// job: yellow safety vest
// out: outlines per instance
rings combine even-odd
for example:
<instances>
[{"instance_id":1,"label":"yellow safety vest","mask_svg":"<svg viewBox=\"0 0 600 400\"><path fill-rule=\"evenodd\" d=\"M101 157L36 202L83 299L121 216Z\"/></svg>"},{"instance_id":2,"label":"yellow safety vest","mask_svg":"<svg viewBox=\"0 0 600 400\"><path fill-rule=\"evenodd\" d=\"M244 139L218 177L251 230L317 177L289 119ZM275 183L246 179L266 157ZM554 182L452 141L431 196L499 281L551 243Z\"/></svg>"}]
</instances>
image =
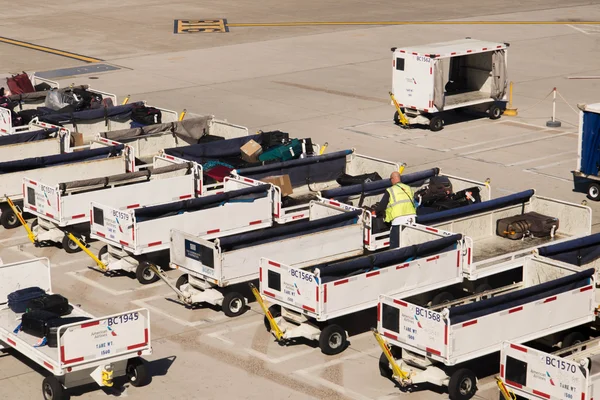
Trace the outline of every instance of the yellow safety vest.
<instances>
[{"instance_id":1,"label":"yellow safety vest","mask_svg":"<svg viewBox=\"0 0 600 400\"><path fill-rule=\"evenodd\" d=\"M416 210L414 204L414 195L412 189L407 185L399 183L387 189L389 196L389 202L385 212L385 222L392 222L395 218L407 215L416 215Z\"/></svg>"}]
</instances>

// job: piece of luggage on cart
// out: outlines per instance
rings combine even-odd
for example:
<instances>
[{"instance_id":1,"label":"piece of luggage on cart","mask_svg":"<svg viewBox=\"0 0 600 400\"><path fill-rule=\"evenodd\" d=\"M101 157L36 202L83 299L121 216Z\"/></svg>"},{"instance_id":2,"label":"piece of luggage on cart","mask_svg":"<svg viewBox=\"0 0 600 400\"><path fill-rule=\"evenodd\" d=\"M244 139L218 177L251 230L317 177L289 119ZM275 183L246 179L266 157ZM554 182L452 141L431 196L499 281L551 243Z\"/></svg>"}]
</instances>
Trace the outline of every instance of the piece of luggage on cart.
<instances>
[{"instance_id":1,"label":"piece of luggage on cart","mask_svg":"<svg viewBox=\"0 0 600 400\"><path fill-rule=\"evenodd\" d=\"M22 72L24 73L19 74L6 78L7 85L12 95L16 95L26 93L31 93L37 91L32 84L30 79L26 72Z\"/></svg>"},{"instance_id":2,"label":"piece of luggage on cart","mask_svg":"<svg viewBox=\"0 0 600 400\"><path fill-rule=\"evenodd\" d=\"M60 327L69 324L89 320L92 318L79 316L80 317L67 317L62 319L60 315L44 310L33 310L22 315L21 320L21 326L20 331L39 338L46 338L46 343L41 342L40 345L44 344L50 347L57 347L57 332Z\"/></svg>"},{"instance_id":3,"label":"piece of luggage on cart","mask_svg":"<svg viewBox=\"0 0 600 400\"><path fill-rule=\"evenodd\" d=\"M162 123L162 114L160 110L154 107L141 106L137 107L134 107L131 112L131 118L132 120L141 124L146 125L158 124Z\"/></svg>"},{"instance_id":4,"label":"piece of luggage on cart","mask_svg":"<svg viewBox=\"0 0 600 400\"><path fill-rule=\"evenodd\" d=\"M260 133L262 138L262 146L264 152L276 146L280 146L289 142L290 141L289 137L289 133L284 132L277 130L275 131L269 131L265 132L261 131L257 132Z\"/></svg>"},{"instance_id":5,"label":"piece of luggage on cart","mask_svg":"<svg viewBox=\"0 0 600 400\"><path fill-rule=\"evenodd\" d=\"M289 143L282 145L277 146L270 149L266 151L259 155L258 159L262 162L275 162L286 161L299 158L302 153L302 142L298 139L292 139Z\"/></svg>"},{"instance_id":6,"label":"piece of luggage on cart","mask_svg":"<svg viewBox=\"0 0 600 400\"><path fill-rule=\"evenodd\" d=\"M522 239L529 236L536 237L544 237L553 236L559 227L559 222L558 218L544 215L534 212L530 212L497 220L497 235L506 238L513 240Z\"/></svg>"},{"instance_id":7,"label":"piece of luggage on cart","mask_svg":"<svg viewBox=\"0 0 600 400\"><path fill-rule=\"evenodd\" d=\"M50 295L46 295L33 299L28 302L26 307L27 311L40 310L48 311L60 315L66 315L70 313L71 309L69 304L68 299L59 294L52 294Z\"/></svg>"},{"instance_id":8,"label":"piece of luggage on cart","mask_svg":"<svg viewBox=\"0 0 600 400\"><path fill-rule=\"evenodd\" d=\"M433 203L432 207L438 211L442 211L461 207L472 204L479 203L481 202L480 189L479 187L471 187L473 188L468 188L449 195L447 198Z\"/></svg>"},{"instance_id":9,"label":"piece of luggage on cart","mask_svg":"<svg viewBox=\"0 0 600 400\"><path fill-rule=\"evenodd\" d=\"M449 199L449 198L452 193L452 185L448 177L442 176L432 176L427 186L415 192L415 198L420 201L421 206L426 207L432 206L435 203L440 201Z\"/></svg>"},{"instance_id":10,"label":"piece of luggage on cart","mask_svg":"<svg viewBox=\"0 0 600 400\"><path fill-rule=\"evenodd\" d=\"M382 180L382 177L376 172L372 172L374 173L369 173L353 176L345 173L339 176L335 181L341 186L348 186L357 184L361 184L371 182Z\"/></svg>"},{"instance_id":11,"label":"piece of luggage on cart","mask_svg":"<svg viewBox=\"0 0 600 400\"><path fill-rule=\"evenodd\" d=\"M8 294L7 298L8 300L8 305L9 309L16 313L23 313L27 310L27 306L31 300L37 299L42 297L46 295L46 292L42 289L38 287L30 287L21 289Z\"/></svg>"}]
</instances>

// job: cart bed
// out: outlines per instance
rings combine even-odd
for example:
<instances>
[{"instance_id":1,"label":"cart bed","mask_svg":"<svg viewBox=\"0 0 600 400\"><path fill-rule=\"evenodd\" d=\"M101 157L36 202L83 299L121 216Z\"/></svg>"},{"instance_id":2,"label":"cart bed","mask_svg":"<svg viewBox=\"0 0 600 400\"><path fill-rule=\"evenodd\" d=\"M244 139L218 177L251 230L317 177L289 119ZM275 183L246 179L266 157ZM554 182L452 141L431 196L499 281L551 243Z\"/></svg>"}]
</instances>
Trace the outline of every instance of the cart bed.
<instances>
[{"instance_id":1,"label":"cart bed","mask_svg":"<svg viewBox=\"0 0 600 400\"><path fill-rule=\"evenodd\" d=\"M543 238L529 238L524 241L520 240L512 240L496 236L489 237L478 240L475 240L473 262L479 262L505 254L521 251L529 248L541 246L553 241L563 240L570 237L570 235L562 234L557 232L554 238L547 237Z\"/></svg>"},{"instance_id":2,"label":"cart bed","mask_svg":"<svg viewBox=\"0 0 600 400\"><path fill-rule=\"evenodd\" d=\"M494 100L490 97L490 93L483 92L479 91L470 91L466 92L448 95L445 96L445 107L451 107L460 105L466 103L489 100L490 102Z\"/></svg>"}]
</instances>

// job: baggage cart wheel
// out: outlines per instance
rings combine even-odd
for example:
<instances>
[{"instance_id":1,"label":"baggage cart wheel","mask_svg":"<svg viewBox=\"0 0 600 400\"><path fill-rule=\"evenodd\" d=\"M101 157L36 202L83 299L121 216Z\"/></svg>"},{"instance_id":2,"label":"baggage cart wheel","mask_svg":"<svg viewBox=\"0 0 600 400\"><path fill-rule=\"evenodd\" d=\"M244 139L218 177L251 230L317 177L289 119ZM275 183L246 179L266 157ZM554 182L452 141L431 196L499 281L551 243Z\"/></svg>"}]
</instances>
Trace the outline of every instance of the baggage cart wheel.
<instances>
[{"instance_id":1,"label":"baggage cart wheel","mask_svg":"<svg viewBox=\"0 0 600 400\"><path fill-rule=\"evenodd\" d=\"M147 384L149 380L149 376L145 362L140 358L136 357L129 360L128 361L126 369L126 375L130 382L132 386L137 387L143 386Z\"/></svg>"},{"instance_id":2,"label":"baggage cart wheel","mask_svg":"<svg viewBox=\"0 0 600 400\"><path fill-rule=\"evenodd\" d=\"M281 316L281 307L278 305L271 305L268 309L268 310L273 318L277 318L277 317ZM267 331L268 332L272 331L269 320L265 315L264 320L264 324Z\"/></svg>"},{"instance_id":3,"label":"baggage cart wheel","mask_svg":"<svg viewBox=\"0 0 600 400\"><path fill-rule=\"evenodd\" d=\"M452 400L468 400L473 397L477 390L477 379L475 375L471 370L463 368L456 371L450 376L450 380L448 386L449 398Z\"/></svg>"},{"instance_id":4,"label":"baggage cart wheel","mask_svg":"<svg viewBox=\"0 0 600 400\"><path fill-rule=\"evenodd\" d=\"M567 348L574 345L584 342L586 339L584 335L582 333L578 332L571 332L564 337L562 341L562 345L561 348ZM569 352L569 356L571 353L573 352Z\"/></svg>"},{"instance_id":5,"label":"baggage cart wheel","mask_svg":"<svg viewBox=\"0 0 600 400\"><path fill-rule=\"evenodd\" d=\"M14 212L9 208L7 208L2 210L2 214L0 216L0 224L6 229L12 229L17 227L20 223L20 222Z\"/></svg>"},{"instance_id":6,"label":"baggage cart wheel","mask_svg":"<svg viewBox=\"0 0 600 400\"><path fill-rule=\"evenodd\" d=\"M179 290L181 290L181 287L189 282L188 274L182 274L177 280L175 284L175 287Z\"/></svg>"},{"instance_id":7,"label":"baggage cart wheel","mask_svg":"<svg viewBox=\"0 0 600 400\"><path fill-rule=\"evenodd\" d=\"M234 292L229 292L224 295L222 303L222 309L225 315L229 317L236 317L244 313L246 310L245 298L240 293Z\"/></svg>"},{"instance_id":8,"label":"baggage cart wheel","mask_svg":"<svg viewBox=\"0 0 600 400\"><path fill-rule=\"evenodd\" d=\"M332 325L328 325L322 329L319 338L319 346L323 354L330 355L335 355L340 353L346 348L348 343L345 330L338 325L333 324Z\"/></svg>"},{"instance_id":9,"label":"baggage cart wheel","mask_svg":"<svg viewBox=\"0 0 600 400\"><path fill-rule=\"evenodd\" d=\"M51 375L43 379L42 386L42 390L43 396L45 400L68 400L69 398L68 394L56 377Z\"/></svg>"},{"instance_id":10,"label":"baggage cart wheel","mask_svg":"<svg viewBox=\"0 0 600 400\"><path fill-rule=\"evenodd\" d=\"M65 252L71 254L76 253L82 251L82 249L73 241L67 236L66 235L63 237L62 244L63 248Z\"/></svg>"},{"instance_id":11,"label":"baggage cart wheel","mask_svg":"<svg viewBox=\"0 0 600 400\"><path fill-rule=\"evenodd\" d=\"M591 183L588 188L588 191L587 195L588 199L595 201L600 201L600 185L597 183Z\"/></svg>"},{"instance_id":12,"label":"baggage cart wheel","mask_svg":"<svg viewBox=\"0 0 600 400\"><path fill-rule=\"evenodd\" d=\"M160 278L150 267L151 263L144 261L139 263L136 272L136 277L139 282L144 285L153 283L159 280Z\"/></svg>"},{"instance_id":13,"label":"baggage cart wheel","mask_svg":"<svg viewBox=\"0 0 600 400\"><path fill-rule=\"evenodd\" d=\"M432 132L442 131L443 127L444 123L443 124L443 119L439 116L435 116L430 119L429 127Z\"/></svg>"},{"instance_id":14,"label":"baggage cart wheel","mask_svg":"<svg viewBox=\"0 0 600 400\"><path fill-rule=\"evenodd\" d=\"M431 305L434 306L449 302L454 300L454 296L451 293L447 292L441 292L434 296L434 297L431 302Z\"/></svg>"},{"instance_id":15,"label":"baggage cart wheel","mask_svg":"<svg viewBox=\"0 0 600 400\"><path fill-rule=\"evenodd\" d=\"M479 294L493 289L490 285L486 283L482 283L475 288L474 293L475 294ZM490 296L484 296L486 297L482 297L482 299L486 299L492 297Z\"/></svg>"},{"instance_id":16,"label":"baggage cart wheel","mask_svg":"<svg viewBox=\"0 0 600 400\"><path fill-rule=\"evenodd\" d=\"M108 246L106 245L99 250L97 258L105 264L108 262Z\"/></svg>"},{"instance_id":17,"label":"baggage cart wheel","mask_svg":"<svg viewBox=\"0 0 600 400\"><path fill-rule=\"evenodd\" d=\"M38 220L36 217L31 223L30 228L33 234L37 237L37 236L39 229L39 225Z\"/></svg>"},{"instance_id":18,"label":"baggage cart wheel","mask_svg":"<svg viewBox=\"0 0 600 400\"><path fill-rule=\"evenodd\" d=\"M490 119L495 120L500 118L502 114L502 110L501 109L498 105L494 104L488 109L489 117Z\"/></svg>"},{"instance_id":19,"label":"baggage cart wheel","mask_svg":"<svg viewBox=\"0 0 600 400\"><path fill-rule=\"evenodd\" d=\"M381 376L389 379L393 379L393 372L385 353L382 353L379 359L379 369ZM393 346L390 351L391 351L393 357L397 360L401 358L401 348L396 348L398 347Z\"/></svg>"}]
</instances>

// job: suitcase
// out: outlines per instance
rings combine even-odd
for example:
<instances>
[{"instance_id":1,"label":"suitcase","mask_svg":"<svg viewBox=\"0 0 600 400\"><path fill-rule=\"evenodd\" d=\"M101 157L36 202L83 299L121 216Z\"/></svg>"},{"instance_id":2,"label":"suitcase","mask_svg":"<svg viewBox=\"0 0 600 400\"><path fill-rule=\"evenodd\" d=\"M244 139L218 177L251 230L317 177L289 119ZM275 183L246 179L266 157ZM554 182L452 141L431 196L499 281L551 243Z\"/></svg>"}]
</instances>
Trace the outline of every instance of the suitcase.
<instances>
[{"instance_id":1,"label":"suitcase","mask_svg":"<svg viewBox=\"0 0 600 400\"><path fill-rule=\"evenodd\" d=\"M8 302L8 306L13 312L18 313L23 313L26 311L27 305L29 301L46 295L45 291L38 287L31 287L19 290L18 290L7 295Z\"/></svg>"},{"instance_id":2,"label":"suitcase","mask_svg":"<svg viewBox=\"0 0 600 400\"><path fill-rule=\"evenodd\" d=\"M54 319L61 318L56 314L48 311L42 310L35 310L23 314L21 320L21 331L22 331L33 336L42 338L42 337L46 336L47 330L48 322Z\"/></svg>"},{"instance_id":3,"label":"suitcase","mask_svg":"<svg viewBox=\"0 0 600 400\"><path fill-rule=\"evenodd\" d=\"M218 182L223 182L224 178L230 175L230 172L234 169L219 165L214 167L209 170L204 172L204 174Z\"/></svg>"},{"instance_id":4,"label":"suitcase","mask_svg":"<svg viewBox=\"0 0 600 400\"><path fill-rule=\"evenodd\" d=\"M46 345L50 347L57 347L57 335L58 329L62 326L69 324L86 321L92 319L88 317L68 317L66 318L57 318L49 320L46 325L46 331L45 336L47 340ZM64 333L64 329L63 331L60 333Z\"/></svg>"},{"instance_id":5,"label":"suitcase","mask_svg":"<svg viewBox=\"0 0 600 400\"><path fill-rule=\"evenodd\" d=\"M370 182L378 181L382 179L380 175L376 172L370 173L354 176L346 174L343 174L335 180L341 186L347 186L365 183Z\"/></svg>"},{"instance_id":6,"label":"suitcase","mask_svg":"<svg viewBox=\"0 0 600 400\"><path fill-rule=\"evenodd\" d=\"M480 191L478 187L474 187L472 188L464 189L449 196L447 199L435 202L433 205L437 211L441 211L465 206L481 202Z\"/></svg>"},{"instance_id":7,"label":"suitcase","mask_svg":"<svg viewBox=\"0 0 600 400\"><path fill-rule=\"evenodd\" d=\"M427 207L431 206L435 203L440 201L449 199L452 192L452 185L448 177L442 176L434 176L430 178L429 185L425 188L421 189L415 193L415 199L421 197L421 206Z\"/></svg>"},{"instance_id":8,"label":"suitcase","mask_svg":"<svg viewBox=\"0 0 600 400\"><path fill-rule=\"evenodd\" d=\"M70 313L71 308L66 298L58 294L54 294L50 295L47 295L37 298L30 300L27 304L27 311L40 310L48 311L60 315L66 315Z\"/></svg>"},{"instance_id":9,"label":"suitcase","mask_svg":"<svg viewBox=\"0 0 600 400\"><path fill-rule=\"evenodd\" d=\"M551 236L559 227L559 219L533 212L523 214L505 218L498 220L496 232L498 236L504 237L513 240L521 239L527 236L542 237Z\"/></svg>"},{"instance_id":10,"label":"suitcase","mask_svg":"<svg viewBox=\"0 0 600 400\"><path fill-rule=\"evenodd\" d=\"M294 139L287 144L280 146L275 147L264 152L258 157L259 161L263 162L272 161L286 161L299 158L302 153L302 143L298 139Z\"/></svg>"},{"instance_id":11,"label":"suitcase","mask_svg":"<svg viewBox=\"0 0 600 400\"><path fill-rule=\"evenodd\" d=\"M271 148L276 146L280 146L288 142L289 142L289 134L278 130L275 131L261 132L263 152Z\"/></svg>"},{"instance_id":12,"label":"suitcase","mask_svg":"<svg viewBox=\"0 0 600 400\"><path fill-rule=\"evenodd\" d=\"M24 125L26 125L30 123L32 119L33 119L41 114L40 113L37 109L26 109L28 110L23 110L18 112L17 114L21 117Z\"/></svg>"}]
</instances>

